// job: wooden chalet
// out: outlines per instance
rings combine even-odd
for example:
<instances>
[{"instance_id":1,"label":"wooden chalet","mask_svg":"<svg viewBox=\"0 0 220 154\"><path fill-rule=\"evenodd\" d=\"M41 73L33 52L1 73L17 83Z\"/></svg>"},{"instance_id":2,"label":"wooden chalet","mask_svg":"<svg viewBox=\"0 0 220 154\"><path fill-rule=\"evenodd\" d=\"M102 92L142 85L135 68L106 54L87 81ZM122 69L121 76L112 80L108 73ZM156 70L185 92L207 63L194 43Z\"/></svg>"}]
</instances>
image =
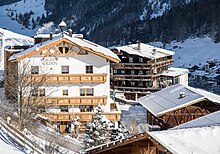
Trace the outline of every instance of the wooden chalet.
<instances>
[{"instance_id":1,"label":"wooden chalet","mask_svg":"<svg viewBox=\"0 0 220 154\"><path fill-rule=\"evenodd\" d=\"M121 140L98 146L87 149L86 152L88 154L119 154L117 153L126 154L146 154L156 154L160 153L167 154L172 154L165 147L156 140L150 136L148 132L143 133L139 134L138 134L125 139Z\"/></svg>"},{"instance_id":2,"label":"wooden chalet","mask_svg":"<svg viewBox=\"0 0 220 154\"><path fill-rule=\"evenodd\" d=\"M141 105L147 109L148 113L147 117L149 125L157 125L161 127L161 129L166 129L174 127L187 122L214 112L220 110L220 96L206 91L201 89L197 89L189 86L185 86L178 84L171 86L161 90L161 91L156 92L138 99L138 101Z\"/></svg>"},{"instance_id":3,"label":"wooden chalet","mask_svg":"<svg viewBox=\"0 0 220 154\"><path fill-rule=\"evenodd\" d=\"M150 92L154 92L159 90L164 87L164 86L160 78L160 74L165 70L167 70L169 65L173 64L173 56L174 52L159 48L138 42L136 44L132 44L124 46L119 47L115 47L110 50L117 54L121 61L120 63L112 63L111 66L112 70L111 75L111 84L113 89L116 89L124 92L127 99L135 100L139 97L144 96Z\"/></svg>"},{"instance_id":4,"label":"wooden chalet","mask_svg":"<svg viewBox=\"0 0 220 154\"><path fill-rule=\"evenodd\" d=\"M194 153L205 154L209 153L210 154L219 153L220 140L219 136L220 132L220 126L211 126L205 127L191 128L183 129L169 130L161 131L147 132L143 133L118 141L105 144L87 149L86 152L88 154L119 154L117 153L126 154L190 154Z\"/></svg>"}]
</instances>

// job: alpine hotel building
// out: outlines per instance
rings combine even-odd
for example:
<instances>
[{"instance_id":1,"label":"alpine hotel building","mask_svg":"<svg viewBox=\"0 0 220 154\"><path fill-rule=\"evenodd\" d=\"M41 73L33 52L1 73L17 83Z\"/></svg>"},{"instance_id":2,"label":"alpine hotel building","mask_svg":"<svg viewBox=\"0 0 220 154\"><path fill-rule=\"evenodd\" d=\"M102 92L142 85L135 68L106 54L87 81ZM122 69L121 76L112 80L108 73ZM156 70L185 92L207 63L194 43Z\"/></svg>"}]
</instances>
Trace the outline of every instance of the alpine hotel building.
<instances>
[{"instance_id":1,"label":"alpine hotel building","mask_svg":"<svg viewBox=\"0 0 220 154\"><path fill-rule=\"evenodd\" d=\"M72 120L74 116L78 116L82 126L92 119L92 115L94 114L94 108L99 104L103 105L104 113L109 120L115 122L120 121L120 110L117 103L110 98L110 61L118 63L120 60L117 55L110 50L106 48L84 39L82 35L74 34L71 31L67 32L63 31L55 34L40 34L35 36L35 45L24 50L14 53L9 51L11 50L6 51L6 58L8 54L7 62L5 63L6 67L5 78L7 78L7 70L10 70L11 65L16 65L18 68L27 67L32 79L37 80L45 76L44 84L31 95L41 98L40 103L42 107L39 111L42 115L46 116L52 122L59 124L60 132L65 132L68 125ZM59 25L65 25L64 21ZM19 74L18 70L15 74ZM24 65L28 62L28 65Z\"/></svg>"}]
</instances>

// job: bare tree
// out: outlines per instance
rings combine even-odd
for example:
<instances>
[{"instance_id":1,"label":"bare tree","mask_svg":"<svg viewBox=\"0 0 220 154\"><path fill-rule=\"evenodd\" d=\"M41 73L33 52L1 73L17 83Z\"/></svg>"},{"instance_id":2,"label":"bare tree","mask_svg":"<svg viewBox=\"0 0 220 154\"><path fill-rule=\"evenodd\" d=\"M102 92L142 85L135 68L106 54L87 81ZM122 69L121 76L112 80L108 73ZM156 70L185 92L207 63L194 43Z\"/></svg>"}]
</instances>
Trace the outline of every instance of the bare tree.
<instances>
[{"instance_id":1,"label":"bare tree","mask_svg":"<svg viewBox=\"0 0 220 154\"><path fill-rule=\"evenodd\" d=\"M25 61L27 62L20 63L18 66L18 62L9 62L9 66L7 69L5 77L5 90L6 96L9 100L7 104L11 110L16 114L13 115L17 116L18 120L19 120L18 125L21 130L31 124L33 119L36 115L36 114L45 110L46 108L46 91L44 87L46 86L46 74L36 74L38 70L33 70L33 68L31 73L31 65L30 61Z\"/></svg>"}]
</instances>

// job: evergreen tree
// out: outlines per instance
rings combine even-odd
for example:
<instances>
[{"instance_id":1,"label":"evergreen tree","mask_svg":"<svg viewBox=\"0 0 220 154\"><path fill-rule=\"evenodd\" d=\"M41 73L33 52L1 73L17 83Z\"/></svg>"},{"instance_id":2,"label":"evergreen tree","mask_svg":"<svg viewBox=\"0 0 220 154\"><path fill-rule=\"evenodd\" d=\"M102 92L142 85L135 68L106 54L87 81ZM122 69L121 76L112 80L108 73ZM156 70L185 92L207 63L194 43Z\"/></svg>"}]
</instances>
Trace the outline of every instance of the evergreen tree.
<instances>
[{"instance_id":1,"label":"evergreen tree","mask_svg":"<svg viewBox=\"0 0 220 154\"><path fill-rule=\"evenodd\" d=\"M129 135L128 131L124 128L122 128L124 127L120 124L118 128L114 128L116 127L110 129L110 141L115 141L124 139L128 137Z\"/></svg>"},{"instance_id":2,"label":"evergreen tree","mask_svg":"<svg viewBox=\"0 0 220 154\"><path fill-rule=\"evenodd\" d=\"M101 105L99 105L99 106L95 108L95 115L93 115L92 120L91 122L87 124L86 133L85 139L84 140L85 148L89 148L95 146L106 143L108 141L109 135L109 122L108 122L103 114L104 112L101 107Z\"/></svg>"}]
</instances>

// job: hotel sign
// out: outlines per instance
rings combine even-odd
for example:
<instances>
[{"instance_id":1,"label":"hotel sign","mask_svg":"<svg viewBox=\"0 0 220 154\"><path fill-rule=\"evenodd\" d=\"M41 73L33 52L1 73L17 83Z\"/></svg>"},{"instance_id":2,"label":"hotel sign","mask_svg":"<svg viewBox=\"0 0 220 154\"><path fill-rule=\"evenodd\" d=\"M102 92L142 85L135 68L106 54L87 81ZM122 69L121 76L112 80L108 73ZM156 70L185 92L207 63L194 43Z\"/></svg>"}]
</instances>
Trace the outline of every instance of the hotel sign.
<instances>
[{"instance_id":1,"label":"hotel sign","mask_svg":"<svg viewBox=\"0 0 220 154\"><path fill-rule=\"evenodd\" d=\"M58 63L58 58L56 57L45 57L41 59L42 66L43 65L57 65Z\"/></svg>"}]
</instances>

